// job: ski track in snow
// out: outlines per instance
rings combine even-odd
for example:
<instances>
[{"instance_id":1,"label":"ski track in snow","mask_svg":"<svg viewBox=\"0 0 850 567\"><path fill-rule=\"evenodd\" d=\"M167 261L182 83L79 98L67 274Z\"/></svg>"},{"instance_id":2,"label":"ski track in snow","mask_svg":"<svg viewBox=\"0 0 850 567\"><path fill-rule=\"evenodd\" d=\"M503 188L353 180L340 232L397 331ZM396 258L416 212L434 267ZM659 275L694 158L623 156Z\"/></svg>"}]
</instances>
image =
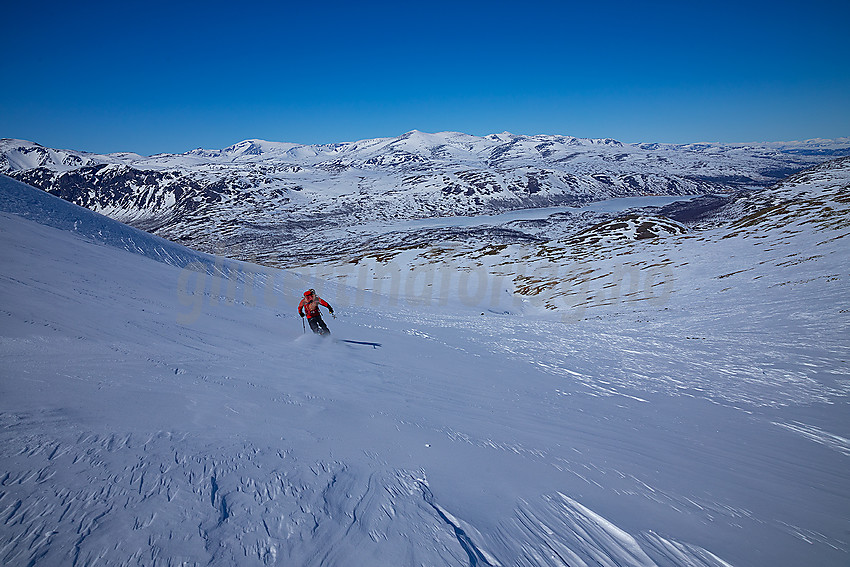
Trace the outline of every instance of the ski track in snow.
<instances>
[{"instance_id":1,"label":"ski track in snow","mask_svg":"<svg viewBox=\"0 0 850 567\"><path fill-rule=\"evenodd\" d=\"M788 235L768 240L694 235L640 249L650 258L665 255L678 259L674 289L664 305L646 306L601 300L568 324L543 315L481 315L479 310L348 306L331 325L336 337L381 341L381 350L328 343L303 332L293 309L301 289L320 284L294 275L278 278L276 306L230 297L215 276L235 273L212 258L192 253L38 195L25 208L33 221L49 216L55 229L0 212L0 293L7 299L0 308L0 561L5 565L455 565L718 567L732 565L845 565L850 554L847 532L848 395L848 258L840 239L828 243L821 232L794 237L795 257L788 258ZM206 267L206 287L191 295L206 302L196 322L182 325L175 321L193 307L177 291L183 267L194 261ZM13 185L3 203L25 198ZM597 269L610 271L613 260L602 260ZM323 294L334 303L333 285Z\"/></svg>"}]
</instances>

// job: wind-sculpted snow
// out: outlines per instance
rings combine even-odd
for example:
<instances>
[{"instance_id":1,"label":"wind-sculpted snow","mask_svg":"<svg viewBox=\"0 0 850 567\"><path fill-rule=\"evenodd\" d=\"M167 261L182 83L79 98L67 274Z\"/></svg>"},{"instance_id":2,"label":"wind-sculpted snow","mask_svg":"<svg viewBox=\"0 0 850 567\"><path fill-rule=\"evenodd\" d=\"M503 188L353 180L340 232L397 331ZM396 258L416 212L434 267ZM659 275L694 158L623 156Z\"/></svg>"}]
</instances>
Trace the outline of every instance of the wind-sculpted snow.
<instances>
[{"instance_id":1,"label":"wind-sculpted snow","mask_svg":"<svg viewBox=\"0 0 850 567\"><path fill-rule=\"evenodd\" d=\"M197 565L325 565L416 564L435 561L447 565L463 565L465 556L454 534L435 508L425 480L405 471L351 470L345 463L304 462L292 448L257 447L245 441L194 443L185 436L161 431L147 436L83 433L57 438L29 433L45 416L5 416L3 453L8 471L0 478L3 544L0 548L4 564L83 565ZM66 419L53 425L74 427Z\"/></svg>"},{"instance_id":2,"label":"wind-sculpted snow","mask_svg":"<svg viewBox=\"0 0 850 567\"><path fill-rule=\"evenodd\" d=\"M732 226L637 240L531 242L479 249L471 244L443 257L522 275L526 295L509 285L475 292L474 273L457 269L447 284L466 278L466 293L429 296L421 283L363 291L299 274L203 256L133 231L63 202L3 180L0 202L0 561L5 565L373 565L715 567L760 565L844 567L850 554L847 536L850 372L846 164L841 161L734 204L745 214ZM330 341L306 333L294 307L307 287L313 287L335 307ZM558 265L574 276L563 284L546 266ZM405 262L421 252L413 248L386 261ZM376 349L333 339L373 341L383 345ZM381 263L362 258L367 272Z\"/></svg>"},{"instance_id":3,"label":"wind-sculpted snow","mask_svg":"<svg viewBox=\"0 0 850 567\"><path fill-rule=\"evenodd\" d=\"M479 545L486 538L442 508L420 472L353 470L344 463L302 462L294 450L257 447L241 441L197 446L186 437L163 431L146 436L84 433L57 438L30 433L43 427L45 418L52 426L73 428L73 423L51 416L5 414L3 450L7 470L0 480L4 564L69 565L196 565L420 565L565 565L718 567L728 565L705 550L669 541L649 532L638 540L564 494L542 498L542 506L525 502L492 538L505 564Z\"/></svg>"}]
</instances>

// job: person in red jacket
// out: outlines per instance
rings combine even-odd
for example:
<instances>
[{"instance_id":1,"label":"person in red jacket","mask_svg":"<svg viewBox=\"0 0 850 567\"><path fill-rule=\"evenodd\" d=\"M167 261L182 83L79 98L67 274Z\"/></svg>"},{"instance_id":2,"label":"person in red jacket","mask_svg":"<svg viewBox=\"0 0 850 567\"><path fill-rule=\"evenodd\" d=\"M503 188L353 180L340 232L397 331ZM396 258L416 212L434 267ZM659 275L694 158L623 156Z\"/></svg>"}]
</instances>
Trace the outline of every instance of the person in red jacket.
<instances>
[{"instance_id":1,"label":"person in red jacket","mask_svg":"<svg viewBox=\"0 0 850 567\"><path fill-rule=\"evenodd\" d=\"M335 314L333 308L324 300L317 295L313 288L304 292L304 297L298 305L298 310L299 314L302 318L306 316L311 329L315 333L321 335L331 334L321 316L319 305L326 307L331 315Z\"/></svg>"}]
</instances>

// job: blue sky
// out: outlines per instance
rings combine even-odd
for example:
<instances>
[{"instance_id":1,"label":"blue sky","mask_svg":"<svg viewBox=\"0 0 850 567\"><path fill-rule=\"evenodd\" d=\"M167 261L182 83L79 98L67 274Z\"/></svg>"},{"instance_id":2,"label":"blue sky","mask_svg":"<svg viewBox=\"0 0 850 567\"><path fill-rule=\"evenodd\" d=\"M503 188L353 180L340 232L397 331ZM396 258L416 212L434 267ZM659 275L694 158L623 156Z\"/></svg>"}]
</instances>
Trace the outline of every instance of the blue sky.
<instances>
[{"instance_id":1,"label":"blue sky","mask_svg":"<svg viewBox=\"0 0 850 567\"><path fill-rule=\"evenodd\" d=\"M818 0L803 2L563 1L295 2L143 2L45 2L6 5L0 25L4 47L0 65L0 136L28 139L48 146L100 152L131 151L147 154L224 147L247 138L304 143L327 143L397 135L415 129L430 132L449 130L481 135L503 131L615 138L626 142L769 141L850 136L850 42L846 40L850 2Z\"/></svg>"}]
</instances>

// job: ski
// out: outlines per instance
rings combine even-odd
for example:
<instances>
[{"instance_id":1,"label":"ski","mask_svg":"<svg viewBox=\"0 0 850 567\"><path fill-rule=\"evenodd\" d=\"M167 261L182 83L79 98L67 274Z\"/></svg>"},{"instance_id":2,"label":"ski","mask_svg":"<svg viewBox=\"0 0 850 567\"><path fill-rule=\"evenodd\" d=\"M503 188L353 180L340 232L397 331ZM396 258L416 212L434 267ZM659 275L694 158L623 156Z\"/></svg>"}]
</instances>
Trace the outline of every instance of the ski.
<instances>
[{"instance_id":1,"label":"ski","mask_svg":"<svg viewBox=\"0 0 850 567\"><path fill-rule=\"evenodd\" d=\"M382 347L381 343L362 341L349 340L343 339L339 339L340 342L362 345L371 346L374 348Z\"/></svg>"}]
</instances>

